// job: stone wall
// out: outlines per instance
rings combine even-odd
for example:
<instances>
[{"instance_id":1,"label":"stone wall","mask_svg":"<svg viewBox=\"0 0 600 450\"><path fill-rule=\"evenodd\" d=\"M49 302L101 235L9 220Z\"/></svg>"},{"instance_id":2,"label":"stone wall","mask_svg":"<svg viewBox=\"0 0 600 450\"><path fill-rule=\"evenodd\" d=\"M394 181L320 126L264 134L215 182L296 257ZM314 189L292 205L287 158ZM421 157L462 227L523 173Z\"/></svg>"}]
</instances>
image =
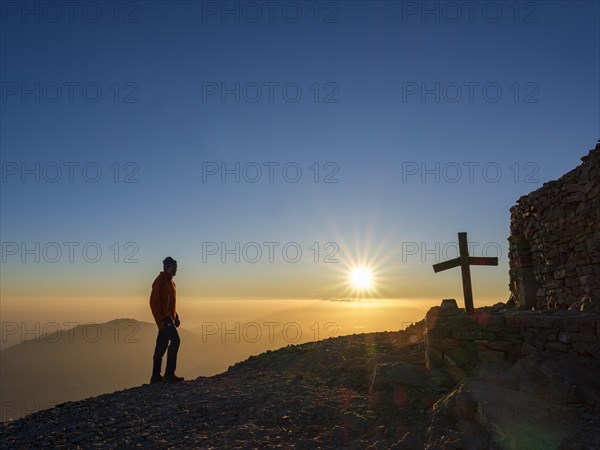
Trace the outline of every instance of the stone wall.
<instances>
[{"instance_id":1,"label":"stone wall","mask_svg":"<svg viewBox=\"0 0 600 450\"><path fill-rule=\"evenodd\" d=\"M600 311L600 143L582 159L583 163L557 180L546 183L539 189L519 199L511 209L511 219L509 243L510 284L511 298L519 308L525 309L572 309L595 312Z\"/></svg>"},{"instance_id":2,"label":"stone wall","mask_svg":"<svg viewBox=\"0 0 600 450\"><path fill-rule=\"evenodd\" d=\"M471 314L466 313L464 308L458 308L454 299L443 300L441 306L431 308L426 315L425 324L426 363L428 368L443 367L457 367L468 370L481 363L489 365L500 365L507 362L513 362L524 356L538 352L551 351L576 354L582 357L600 359L600 313L583 313L575 311L526 311L486 308L478 308Z\"/></svg>"}]
</instances>

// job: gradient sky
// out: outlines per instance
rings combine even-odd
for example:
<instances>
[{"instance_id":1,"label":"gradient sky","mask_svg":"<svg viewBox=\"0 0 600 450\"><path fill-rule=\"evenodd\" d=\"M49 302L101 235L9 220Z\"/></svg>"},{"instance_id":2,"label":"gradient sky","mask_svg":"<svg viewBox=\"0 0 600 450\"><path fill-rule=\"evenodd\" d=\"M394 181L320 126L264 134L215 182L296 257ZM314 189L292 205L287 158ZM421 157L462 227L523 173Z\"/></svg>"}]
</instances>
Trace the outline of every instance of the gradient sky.
<instances>
[{"instance_id":1,"label":"gradient sky","mask_svg":"<svg viewBox=\"0 0 600 450\"><path fill-rule=\"evenodd\" d=\"M30 12L23 14L23 3L2 1L1 30L1 232L2 236L1 293L3 310L23 300L49 297L75 300L145 298L167 254L178 260L178 299L223 298L311 298L356 296L347 283L350 268L361 263L374 269L375 291L361 294L387 298L462 299L459 269L434 275L431 264L456 256L457 231L467 231L476 255L500 256L500 266L472 269L475 300L507 301L509 209L518 198L577 166L599 137L599 3L594 1L474 2L472 17L463 2L426 2L430 12L423 17L422 2L362 1L277 3L271 20L267 5L227 2L228 9L240 8L239 24L233 14L221 17L222 2L160 1L122 2L115 13L113 1L95 3L103 15L95 22L96 10L83 10L85 2L52 10L37 2L26 2ZM264 253L257 263L203 254L203 245L213 242L227 245L259 243ZM203 177L207 164L247 167L247 178L264 162L278 164L271 184L266 169L257 183L216 175ZM295 242L304 252L297 263L285 261L280 248ZM97 263L85 261L81 248L90 242L103 250ZM281 169L287 163L301 167L302 175L296 183L286 181ZM81 169L86 166L103 169L98 182L86 181ZM338 245L337 263L324 263L327 242ZM33 169L40 163L40 183L30 174L22 180L22 163ZM239 82L241 96L213 94L206 89L234 89ZM38 242L40 262L21 252L21 245L33 250ZM271 263L264 242L279 242ZM65 241L78 243L71 263ZM77 164L71 183L64 162ZM422 163L437 171L421 178ZM58 244L64 251L56 263L53 245ZM64 170L53 183L56 164ZM333 184L322 179L336 170ZM318 183L313 181L315 162L319 168ZM251 24L259 6L263 17ZM319 244L318 264L311 245ZM474 166L472 183L465 164ZM263 96L253 103L258 84ZM124 262L133 249L135 263ZM303 94L292 103L298 85ZM94 102L98 85L103 94ZM268 85L275 86L270 100Z\"/></svg>"}]
</instances>

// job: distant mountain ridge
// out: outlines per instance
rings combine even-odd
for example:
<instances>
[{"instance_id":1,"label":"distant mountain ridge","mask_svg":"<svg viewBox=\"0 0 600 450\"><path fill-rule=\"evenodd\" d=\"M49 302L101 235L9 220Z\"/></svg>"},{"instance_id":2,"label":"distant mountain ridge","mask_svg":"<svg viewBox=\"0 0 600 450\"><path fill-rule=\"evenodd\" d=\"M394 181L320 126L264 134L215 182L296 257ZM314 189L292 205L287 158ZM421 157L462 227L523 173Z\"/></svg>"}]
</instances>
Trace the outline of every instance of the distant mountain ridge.
<instances>
[{"instance_id":1,"label":"distant mountain ridge","mask_svg":"<svg viewBox=\"0 0 600 450\"><path fill-rule=\"evenodd\" d=\"M148 382L151 372L152 358L157 332L157 324L122 318L99 324L95 323L82 324L33 338L7 348L0 351L0 394L2 401L0 420L15 419L62 402L81 399ZM178 361L179 373L189 378L217 373L226 369L231 362L217 351L203 347L198 336L180 327L179 331L182 341Z\"/></svg>"}]
</instances>

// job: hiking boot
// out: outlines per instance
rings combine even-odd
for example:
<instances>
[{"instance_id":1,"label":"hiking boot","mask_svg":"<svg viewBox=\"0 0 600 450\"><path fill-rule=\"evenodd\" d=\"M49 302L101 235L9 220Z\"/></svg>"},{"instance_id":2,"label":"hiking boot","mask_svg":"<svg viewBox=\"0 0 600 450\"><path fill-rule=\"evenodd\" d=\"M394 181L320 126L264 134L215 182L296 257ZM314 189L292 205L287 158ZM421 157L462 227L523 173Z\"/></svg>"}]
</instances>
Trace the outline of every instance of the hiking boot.
<instances>
[{"instance_id":1,"label":"hiking boot","mask_svg":"<svg viewBox=\"0 0 600 450\"><path fill-rule=\"evenodd\" d=\"M153 384L161 382L163 379L164 378L160 375L153 375L150 380L150 384Z\"/></svg>"},{"instance_id":2,"label":"hiking boot","mask_svg":"<svg viewBox=\"0 0 600 450\"><path fill-rule=\"evenodd\" d=\"M179 377L174 374L168 374L170 375L165 375L163 379L162 380L163 383L175 383L184 381L184 379L183 377Z\"/></svg>"}]
</instances>

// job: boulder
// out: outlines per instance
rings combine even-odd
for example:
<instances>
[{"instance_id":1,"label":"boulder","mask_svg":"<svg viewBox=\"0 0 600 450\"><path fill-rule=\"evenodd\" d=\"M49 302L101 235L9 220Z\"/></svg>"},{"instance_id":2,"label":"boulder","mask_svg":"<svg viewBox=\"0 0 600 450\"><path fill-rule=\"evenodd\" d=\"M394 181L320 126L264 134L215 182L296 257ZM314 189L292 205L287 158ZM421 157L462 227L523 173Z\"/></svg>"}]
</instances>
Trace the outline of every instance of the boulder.
<instances>
[{"instance_id":1,"label":"boulder","mask_svg":"<svg viewBox=\"0 0 600 450\"><path fill-rule=\"evenodd\" d=\"M431 376L431 371L424 367L402 362L378 364L374 369L369 389L370 392L385 391L392 391L400 386L425 387L427 382Z\"/></svg>"}]
</instances>

